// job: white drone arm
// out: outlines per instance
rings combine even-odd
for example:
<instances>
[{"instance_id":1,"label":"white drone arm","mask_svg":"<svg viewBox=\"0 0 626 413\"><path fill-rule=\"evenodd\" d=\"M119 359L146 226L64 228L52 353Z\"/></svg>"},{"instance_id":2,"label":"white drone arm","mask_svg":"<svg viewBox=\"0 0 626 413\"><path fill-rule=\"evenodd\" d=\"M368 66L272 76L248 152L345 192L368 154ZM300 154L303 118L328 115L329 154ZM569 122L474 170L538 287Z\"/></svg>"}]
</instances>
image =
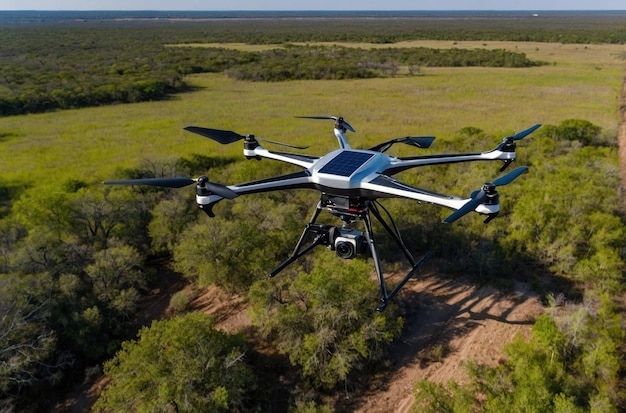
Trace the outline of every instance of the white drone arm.
<instances>
[{"instance_id":1,"label":"white drone arm","mask_svg":"<svg viewBox=\"0 0 626 413\"><path fill-rule=\"evenodd\" d=\"M311 167L319 157L310 155L282 152L276 152L268 150L259 145L252 149L244 149L243 152L247 158L264 158L276 160L296 165L305 168Z\"/></svg>"},{"instance_id":2,"label":"white drone arm","mask_svg":"<svg viewBox=\"0 0 626 413\"><path fill-rule=\"evenodd\" d=\"M452 209L459 210L474 200L471 198L463 199L458 197L442 194L408 185L392 177L385 175L380 175L369 181L362 183L362 188L367 190L374 191L382 197L401 197L438 205ZM490 205L486 204L478 204L473 210L478 213L490 215L499 212L499 203Z\"/></svg>"},{"instance_id":3,"label":"white drone arm","mask_svg":"<svg viewBox=\"0 0 626 413\"><path fill-rule=\"evenodd\" d=\"M541 124L537 124L516 134L505 138L497 147L492 150L478 153L454 154L448 154L399 158L395 158L391 160L390 165L383 173L390 175L415 167L430 165L446 164L462 162L500 160L505 164L501 169L501 172L516 159L516 141L523 139L541 126Z\"/></svg>"},{"instance_id":4,"label":"white drone arm","mask_svg":"<svg viewBox=\"0 0 626 413\"><path fill-rule=\"evenodd\" d=\"M273 191L303 188L314 188L313 181L308 170L303 170L298 172L250 182L225 187L230 191L234 192L235 196ZM196 197L196 201L199 207L212 216L212 206L223 199L224 196L217 195L209 190L204 193L199 188Z\"/></svg>"},{"instance_id":5,"label":"white drone arm","mask_svg":"<svg viewBox=\"0 0 626 413\"><path fill-rule=\"evenodd\" d=\"M338 129L336 126L334 129L334 133L338 141L340 148L345 149L350 149L350 146L348 142L347 138L343 129Z\"/></svg>"},{"instance_id":6,"label":"white drone arm","mask_svg":"<svg viewBox=\"0 0 626 413\"><path fill-rule=\"evenodd\" d=\"M385 170L385 174L392 175L402 171L416 167L432 165L459 163L463 162L482 161L500 160L511 163L516 157L516 152L504 151L497 148L490 151L478 153L456 154L450 154L427 156L420 156L405 158L391 158L389 167Z\"/></svg>"}]
</instances>

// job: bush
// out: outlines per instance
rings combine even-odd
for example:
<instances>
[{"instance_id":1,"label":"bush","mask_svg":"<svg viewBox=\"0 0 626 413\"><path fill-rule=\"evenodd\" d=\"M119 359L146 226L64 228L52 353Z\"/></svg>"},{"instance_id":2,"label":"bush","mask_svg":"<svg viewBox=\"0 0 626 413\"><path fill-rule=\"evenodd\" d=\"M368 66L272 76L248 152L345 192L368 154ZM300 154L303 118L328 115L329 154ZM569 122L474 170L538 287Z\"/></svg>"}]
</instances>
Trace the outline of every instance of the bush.
<instances>
[{"instance_id":1,"label":"bush","mask_svg":"<svg viewBox=\"0 0 626 413\"><path fill-rule=\"evenodd\" d=\"M191 300L187 292L185 291L178 291L172 295L169 305L170 309L177 313L184 313L189 309Z\"/></svg>"},{"instance_id":2,"label":"bush","mask_svg":"<svg viewBox=\"0 0 626 413\"><path fill-rule=\"evenodd\" d=\"M245 361L246 345L242 336L230 335L214 329L212 319L201 313L196 313L166 321L155 321L152 325L141 330L136 341L126 342L114 358L105 364L105 372L111 379L111 385L101 395L94 407L95 411L119 412L136 411L173 411L184 412L201 411L224 412L242 410L246 406L248 393L254 389L254 376L251 368Z\"/></svg>"},{"instance_id":3,"label":"bush","mask_svg":"<svg viewBox=\"0 0 626 413\"><path fill-rule=\"evenodd\" d=\"M288 355L292 364L301 368L304 376L313 387L331 389L340 383L348 381L349 377L369 363L380 360L386 345L399 335L402 327L402 319L394 315L393 305L380 314L374 310L378 293L376 284L368 278L372 268L361 260L347 261L334 257L328 260L318 260L310 273L300 273L292 283L283 273L280 280L283 285L275 285L270 281L261 281L252 286L249 296L253 309L253 319L267 337L275 337L278 350Z\"/></svg>"},{"instance_id":4,"label":"bush","mask_svg":"<svg viewBox=\"0 0 626 413\"><path fill-rule=\"evenodd\" d=\"M601 127L595 125L589 121L578 119L567 119L557 126L548 125L544 126L544 134L556 140L577 141L584 146L592 145L595 142L602 131Z\"/></svg>"}]
</instances>

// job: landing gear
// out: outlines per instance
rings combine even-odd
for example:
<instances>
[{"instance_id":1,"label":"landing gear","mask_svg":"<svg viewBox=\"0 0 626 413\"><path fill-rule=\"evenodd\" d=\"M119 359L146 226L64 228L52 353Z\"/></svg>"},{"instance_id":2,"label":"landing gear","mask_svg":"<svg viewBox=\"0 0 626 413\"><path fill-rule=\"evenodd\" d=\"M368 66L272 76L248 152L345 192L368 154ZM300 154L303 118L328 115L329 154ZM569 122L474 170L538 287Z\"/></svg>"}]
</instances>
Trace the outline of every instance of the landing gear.
<instances>
[{"instance_id":1,"label":"landing gear","mask_svg":"<svg viewBox=\"0 0 626 413\"><path fill-rule=\"evenodd\" d=\"M400 290L410 278L414 277L419 269L433 253L429 252L417 261L402 241L398 231L393 229L381 215L377 206L377 202L365 201L354 201L347 198L323 196L316 208L309 222L305 227L291 255L270 273L269 277L274 277L286 267L319 245L323 245L336 252L340 258L351 259L358 253L368 251L373 258L381 295L381 302L376 310L380 312L384 310L390 301ZM381 224L397 244L411 265L411 269L389 293L385 281L377 245L373 233L370 212ZM324 209L341 219L344 223L343 227L338 227L316 223L317 218ZM362 221L364 225L364 236L358 231L347 227L355 221ZM312 235L312 241L305 245L305 240L310 239Z\"/></svg>"}]
</instances>

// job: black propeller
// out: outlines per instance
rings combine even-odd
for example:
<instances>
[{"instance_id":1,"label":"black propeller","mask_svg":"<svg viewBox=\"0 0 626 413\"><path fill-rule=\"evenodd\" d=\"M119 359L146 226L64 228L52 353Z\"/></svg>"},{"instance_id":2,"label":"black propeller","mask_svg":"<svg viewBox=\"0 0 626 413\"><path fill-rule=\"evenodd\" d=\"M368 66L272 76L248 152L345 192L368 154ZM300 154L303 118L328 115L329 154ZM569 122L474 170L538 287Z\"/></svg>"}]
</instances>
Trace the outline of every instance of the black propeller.
<instances>
[{"instance_id":1,"label":"black propeller","mask_svg":"<svg viewBox=\"0 0 626 413\"><path fill-rule=\"evenodd\" d=\"M519 176L527 171L528 167L524 166L516 169L492 182L483 184L482 189L472 192L470 200L464 204L461 208L454 212L442 221L445 223L452 223L468 213L473 211L481 204L489 203L493 205L498 202L498 194L496 190L496 187L509 184ZM485 221L486 224L494 218L495 218L496 214L491 214Z\"/></svg>"},{"instance_id":2,"label":"black propeller","mask_svg":"<svg viewBox=\"0 0 626 413\"><path fill-rule=\"evenodd\" d=\"M379 144L368 149L372 151L384 152L390 148L393 144L398 143L402 143L420 148L429 148L434 140L435 140L435 136L413 137L408 136L406 137L393 139Z\"/></svg>"},{"instance_id":3,"label":"black propeller","mask_svg":"<svg viewBox=\"0 0 626 413\"><path fill-rule=\"evenodd\" d=\"M296 149L307 149L309 146L297 146L274 141L258 138L253 135L244 136L232 131L193 126L184 127L184 130L212 139L221 144L229 144L244 139L254 140L266 142L279 145Z\"/></svg>"},{"instance_id":4,"label":"black propeller","mask_svg":"<svg viewBox=\"0 0 626 413\"><path fill-rule=\"evenodd\" d=\"M335 122L335 126L337 129L341 129L348 130L352 132L356 132L352 126L346 121L342 117L328 116L296 116L296 118L309 119L325 119L334 120Z\"/></svg>"},{"instance_id":5,"label":"black propeller","mask_svg":"<svg viewBox=\"0 0 626 413\"><path fill-rule=\"evenodd\" d=\"M515 141L520 140L524 138L537 129L543 125L537 124L529 128L514 135L504 138L504 139L498 148L511 152L515 151L516 146ZM502 172L507 169L509 165L513 162L513 159L508 159L503 161L503 164L499 171Z\"/></svg>"},{"instance_id":6,"label":"black propeller","mask_svg":"<svg viewBox=\"0 0 626 413\"><path fill-rule=\"evenodd\" d=\"M200 178L194 179L182 177L162 178L151 178L124 180L106 181L103 184L110 185L142 185L171 188L181 188L196 183L198 186L207 190L211 193L227 199L233 199L239 196L236 192L224 185L210 182L206 176L201 176Z\"/></svg>"},{"instance_id":7,"label":"black propeller","mask_svg":"<svg viewBox=\"0 0 626 413\"><path fill-rule=\"evenodd\" d=\"M527 136L543 125L537 124L533 126L527 129L509 137L505 138L505 140L511 139L514 140L520 140Z\"/></svg>"}]
</instances>

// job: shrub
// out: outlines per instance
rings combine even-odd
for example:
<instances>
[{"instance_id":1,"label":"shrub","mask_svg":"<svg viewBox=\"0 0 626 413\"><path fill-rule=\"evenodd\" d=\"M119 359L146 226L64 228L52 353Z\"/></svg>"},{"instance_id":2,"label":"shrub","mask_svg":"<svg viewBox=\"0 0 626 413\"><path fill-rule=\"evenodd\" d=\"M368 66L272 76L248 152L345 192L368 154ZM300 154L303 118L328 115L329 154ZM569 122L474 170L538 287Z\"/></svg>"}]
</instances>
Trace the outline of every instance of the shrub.
<instances>
[{"instance_id":1,"label":"shrub","mask_svg":"<svg viewBox=\"0 0 626 413\"><path fill-rule=\"evenodd\" d=\"M170 300L169 307L172 310L177 313L184 313L189 309L191 300L187 292L185 291L179 291L172 295Z\"/></svg>"},{"instance_id":2,"label":"shrub","mask_svg":"<svg viewBox=\"0 0 626 413\"><path fill-rule=\"evenodd\" d=\"M201 313L194 313L185 316L163 321L155 321L152 325L141 330L137 340L123 343L122 348L113 359L105 364L105 372L111 379L111 386L104 391L94 407L95 411L119 412L134 411L177 411L181 412L202 411L223 412L242 410L247 401L246 395L254 388L254 376L251 368L245 361L246 345L242 336L228 334L214 329L212 319Z\"/></svg>"},{"instance_id":3,"label":"shrub","mask_svg":"<svg viewBox=\"0 0 626 413\"><path fill-rule=\"evenodd\" d=\"M567 119L557 126L548 125L544 126L544 134L554 139L558 140L577 141L585 146L593 144L602 131L601 127L595 125L589 121L578 119Z\"/></svg>"}]
</instances>

